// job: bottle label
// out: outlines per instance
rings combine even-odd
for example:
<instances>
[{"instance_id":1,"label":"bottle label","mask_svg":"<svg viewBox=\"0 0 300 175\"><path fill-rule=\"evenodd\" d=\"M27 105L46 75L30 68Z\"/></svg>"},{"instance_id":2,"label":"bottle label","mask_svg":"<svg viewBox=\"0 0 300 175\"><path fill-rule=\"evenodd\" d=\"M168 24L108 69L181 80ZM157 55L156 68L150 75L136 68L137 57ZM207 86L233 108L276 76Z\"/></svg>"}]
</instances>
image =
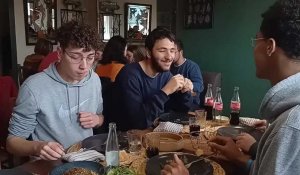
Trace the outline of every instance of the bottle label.
<instances>
[{"instance_id":1,"label":"bottle label","mask_svg":"<svg viewBox=\"0 0 300 175\"><path fill-rule=\"evenodd\" d=\"M222 111L223 109L223 103L219 102L215 102L215 107L214 105L215 110Z\"/></svg>"},{"instance_id":2,"label":"bottle label","mask_svg":"<svg viewBox=\"0 0 300 175\"><path fill-rule=\"evenodd\" d=\"M119 151L107 151L105 157L106 155L106 160L107 166L118 166L119 164Z\"/></svg>"},{"instance_id":3,"label":"bottle label","mask_svg":"<svg viewBox=\"0 0 300 175\"><path fill-rule=\"evenodd\" d=\"M230 108L233 110L240 110L241 106L240 102L232 101L231 100Z\"/></svg>"},{"instance_id":4,"label":"bottle label","mask_svg":"<svg viewBox=\"0 0 300 175\"><path fill-rule=\"evenodd\" d=\"M214 102L214 99L211 97L206 97L205 100L205 105L209 106L213 106Z\"/></svg>"}]
</instances>

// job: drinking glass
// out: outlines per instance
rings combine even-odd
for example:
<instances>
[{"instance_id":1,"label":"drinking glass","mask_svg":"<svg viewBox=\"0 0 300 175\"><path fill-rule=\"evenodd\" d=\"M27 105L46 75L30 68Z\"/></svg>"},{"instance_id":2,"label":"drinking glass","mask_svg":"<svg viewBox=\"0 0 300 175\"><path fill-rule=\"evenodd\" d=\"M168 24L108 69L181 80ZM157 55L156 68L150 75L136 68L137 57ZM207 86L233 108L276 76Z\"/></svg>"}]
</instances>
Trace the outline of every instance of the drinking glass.
<instances>
[{"instance_id":1,"label":"drinking glass","mask_svg":"<svg viewBox=\"0 0 300 175\"><path fill-rule=\"evenodd\" d=\"M129 148L129 152L132 153L138 153L140 152L142 147L141 140L141 135L139 130L131 130L127 131L128 142Z\"/></svg>"},{"instance_id":2,"label":"drinking glass","mask_svg":"<svg viewBox=\"0 0 300 175\"><path fill-rule=\"evenodd\" d=\"M189 117L189 124L190 136L192 133L195 134L197 134L192 132L199 131L200 133L200 126L199 121L197 117Z\"/></svg>"},{"instance_id":3,"label":"drinking glass","mask_svg":"<svg viewBox=\"0 0 300 175\"><path fill-rule=\"evenodd\" d=\"M201 110L197 110L196 109L195 114L199 122L201 128L205 129L206 125L206 111L203 109L199 109Z\"/></svg>"},{"instance_id":4,"label":"drinking glass","mask_svg":"<svg viewBox=\"0 0 300 175\"><path fill-rule=\"evenodd\" d=\"M145 135L146 145L146 155L149 159L150 158L159 154L160 140L160 134L158 133L149 133L151 134L147 134Z\"/></svg>"}]
</instances>

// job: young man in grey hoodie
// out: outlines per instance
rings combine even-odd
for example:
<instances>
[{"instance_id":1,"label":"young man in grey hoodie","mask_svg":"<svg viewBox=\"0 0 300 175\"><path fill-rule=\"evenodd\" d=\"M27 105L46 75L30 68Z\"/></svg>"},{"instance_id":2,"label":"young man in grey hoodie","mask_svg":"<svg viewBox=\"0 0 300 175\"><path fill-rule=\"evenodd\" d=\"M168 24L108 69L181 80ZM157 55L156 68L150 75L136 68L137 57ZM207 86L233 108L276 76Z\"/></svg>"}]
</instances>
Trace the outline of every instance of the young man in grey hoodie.
<instances>
[{"instance_id":1,"label":"young man in grey hoodie","mask_svg":"<svg viewBox=\"0 0 300 175\"><path fill-rule=\"evenodd\" d=\"M257 77L269 80L273 86L266 94L262 102L260 109L260 113L262 117L271 123L260 140L255 161L251 160L249 156L242 153L232 139L219 136L212 139L209 145L215 150L220 152L230 160L241 166L244 166L248 173L255 175L292 175L300 174L300 80L300 0L279 0L262 15L263 19L260 29L253 40L254 44L254 53ZM177 174L184 175L188 174L182 162L176 157L176 163L166 166L162 173L164 175L173 175Z\"/></svg>"},{"instance_id":2,"label":"young man in grey hoodie","mask_svg":"<svg viewBox=\"0 0 300 175\"><path fill-rule=\"evenodd\" d=\"M9 135L7 139L7 147L8 151L16 155L25 156L34 155L46 160L55 160L61 158L66 148L75 143L93 135L92 127L101 126L103 121L102 111L103 103L102 105L101 85L99 77L93 72L92 67L95 61L95 51L99 49L100 45L96 30L86 25L80 25L75 22L69 22L61 27L57 32L57 36L60 46L58 49L58 61L52 64L42 72L29 77L23 84L20 90L10 123L9 128Z\"/></svg>"}]
</instances>

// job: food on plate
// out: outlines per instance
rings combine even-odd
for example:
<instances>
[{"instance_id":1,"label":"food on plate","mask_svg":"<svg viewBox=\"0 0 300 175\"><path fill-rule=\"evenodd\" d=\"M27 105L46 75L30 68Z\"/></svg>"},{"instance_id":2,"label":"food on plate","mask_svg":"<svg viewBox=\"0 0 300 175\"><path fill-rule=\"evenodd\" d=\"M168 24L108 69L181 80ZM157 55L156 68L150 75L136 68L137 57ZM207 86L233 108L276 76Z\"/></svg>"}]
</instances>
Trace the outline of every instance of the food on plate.
<instances>
[{"instance_id":1,"label":"food on plate","mask_svg":"<svg viewBox=\"0 0 300 175\"><path fill-rule=\"evenodd\" d=\"M90 170L83 168L76 167L74 168L73 168L64 173L63 175L98 175L98 173L96 173Z\"/></svg>"},{"instance_id":2,"label":"food on plate","mask_svg":"<svg viewBox=\"0 0 300 175\"><path fill-rule=\"evenodd\" d=\"M136 173L134 171L127 167L120 166L118 167L114 167L108 170L107 175L136 175Z\"/></svg>"},{"instance_id":3,"label":"food on plate","mask_svg":"<svg viewBox=\"0 0 300 175\"><path fill-rule=\"evenodd\" d=\"M196 155L199 156L203 155L204 153L205 152L201 149L197 149L195 152Z\"/></svg>"},{"instance_id":4,"label":"food on plate","mask_svg":"<svg viewBox=\"0 0 300 175\"><path fill-rule=\"evenodd\" d=\"M129 155L128 154L125 150L121 150L120 152L119 150L119 160L120 162L124 162L129 159Z\"/></svg>"}]
</instances>

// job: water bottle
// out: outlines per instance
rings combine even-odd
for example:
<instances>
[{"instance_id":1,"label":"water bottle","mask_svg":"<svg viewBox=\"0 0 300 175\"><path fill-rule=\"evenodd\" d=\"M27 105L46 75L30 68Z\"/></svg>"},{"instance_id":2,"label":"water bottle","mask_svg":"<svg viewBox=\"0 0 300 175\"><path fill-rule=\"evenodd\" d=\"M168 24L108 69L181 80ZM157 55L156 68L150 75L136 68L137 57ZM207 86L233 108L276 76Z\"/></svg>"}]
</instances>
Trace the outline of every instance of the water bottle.
<instances>
[{"instance_id":1,"label":"water bottle","mask_svg":"<svg viewBox=\"0 0 300 175\"><path fill-rule=\"evenodd\" d=\"M214 104L214 120L216 120L218 118L221 123L222 109L223 111L223 104L221 94L221 89L222 88L218 87L216 89L216 94Z\"/></svg>"},{"instance_id":2,"label":"water bottle","mask_svg":"<svg viewBox=\"0 0 300 175\"><path fill-rule=\"evenodd\" d=\"M207 113L206 121L207 120L212 120L213 118L213 111L214 99L212 93L212 84L208 84L208 85L205 97L204 107Z\"/></svg>"},{"instance_id":3,"label":"water bottle","mask_svg":"<svg viewBox=\"0 0 300 175\"><path fill-rule=\"evenodd\" d=\"M239 125L239 119L241 104L239 94L239 87L234 87L234 91L233 96L231 100L230 107L231 111L230 116L230 124L233 125Z\"/></svg>"},{"instance_id":4,"label":"water bottle","mask_svg":"<svg viewBox=\"0 0 300 175\"><path fill-rule=\"evenodd\" d=\"M111 167L112 166L119 166L119 147L117 134L116 129L116 124L114 123L109 123L109 131L107 140L106 145L106 160L107 166Z\"/></svg>"}]
</instances>

